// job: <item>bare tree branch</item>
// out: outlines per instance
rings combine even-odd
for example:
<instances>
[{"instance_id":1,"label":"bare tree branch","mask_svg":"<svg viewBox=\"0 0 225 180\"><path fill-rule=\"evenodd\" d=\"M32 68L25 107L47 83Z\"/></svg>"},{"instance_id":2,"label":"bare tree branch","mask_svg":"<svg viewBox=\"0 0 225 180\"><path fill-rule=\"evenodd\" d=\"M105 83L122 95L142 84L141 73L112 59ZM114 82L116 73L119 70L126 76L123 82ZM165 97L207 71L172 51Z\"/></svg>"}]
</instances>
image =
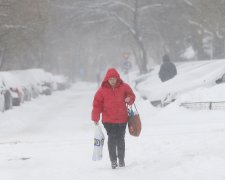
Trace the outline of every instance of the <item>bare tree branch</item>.
<instances>
[{"instance_id":1,"label":"bare tree branch","mask_svg":"<svg viewBox=\"0 0 225 180\"><path fill-rule=\"evenodd\" d=\"M125 7L130 10L130 11L135 12L135 8L134 8L128 4L120 1L112 1L112 5L110 6L120 6Z\"/></svg>"},{"instance_id":2,"label":"bare tree branch","mask_svg":"<svg viewBox=\"0 0 225 180\"><path fill-rule=\"evenodd\" d=\"M138 11L144 12L142 11L150 9L157 7L161 7L165 5L162 4L151 4L153 5L149 5L138 8Z\"/></svg>"}]
</instances>

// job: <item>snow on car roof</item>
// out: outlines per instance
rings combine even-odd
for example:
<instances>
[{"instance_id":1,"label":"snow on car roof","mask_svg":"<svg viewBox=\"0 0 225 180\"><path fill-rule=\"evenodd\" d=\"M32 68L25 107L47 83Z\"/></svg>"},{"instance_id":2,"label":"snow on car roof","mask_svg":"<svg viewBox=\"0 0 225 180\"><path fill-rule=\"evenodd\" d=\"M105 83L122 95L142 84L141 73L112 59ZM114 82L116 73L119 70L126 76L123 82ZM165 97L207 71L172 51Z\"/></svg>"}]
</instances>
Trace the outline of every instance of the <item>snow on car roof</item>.
<instances>
[{"instance_id":1,"label":"snow on car roof","mask_svg":"<svg viewBox=\"0 0 225 180\"><path fill-rule=\"evenodd\" d=\"M199 87L207 87L215 85L215 80L222 76L225 72L225 60L211 60L209 61L200 61L190 62L176 63L178 73L174 78L168 81L162 83L158 76L159 66L156 66L153 71L149 74L149 78L139 84L137 87L141 94L141 95L146 97L151 101L164 99L168 94L172 94L176 97L185 92L190 91Z\"/></svg>"}]
</instances>

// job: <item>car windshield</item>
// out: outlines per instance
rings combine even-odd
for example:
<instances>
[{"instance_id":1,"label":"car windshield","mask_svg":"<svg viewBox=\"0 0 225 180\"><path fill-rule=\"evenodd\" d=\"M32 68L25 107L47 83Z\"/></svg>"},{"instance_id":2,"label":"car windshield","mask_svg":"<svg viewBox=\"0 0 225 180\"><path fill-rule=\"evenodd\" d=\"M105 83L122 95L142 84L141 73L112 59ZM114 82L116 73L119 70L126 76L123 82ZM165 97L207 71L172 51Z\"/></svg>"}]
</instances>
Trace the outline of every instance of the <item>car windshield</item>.
<instances>
[{"instance_id":1,"label":"car windshield","mask_svg":"<svg viewBox=\"0 0 225 180\"><path fill-rule=\"evenodd\" d=\"M223 75L221 80L223 81L221 82L225 82L225 74Z\"/></svg>"}]
</instances>

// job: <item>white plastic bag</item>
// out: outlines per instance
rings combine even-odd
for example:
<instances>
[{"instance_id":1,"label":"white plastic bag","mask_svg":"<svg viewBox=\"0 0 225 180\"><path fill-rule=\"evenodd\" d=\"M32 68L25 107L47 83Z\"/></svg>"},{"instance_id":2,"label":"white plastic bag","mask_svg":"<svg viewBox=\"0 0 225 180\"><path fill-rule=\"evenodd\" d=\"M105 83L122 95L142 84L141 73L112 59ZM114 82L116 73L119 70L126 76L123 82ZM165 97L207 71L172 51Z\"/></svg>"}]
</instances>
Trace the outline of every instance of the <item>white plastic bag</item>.
<instances>
[{"instance_id":1,"label":"white plastic bag","mask_svg":"<svg viewBox=\"0 0 225 180\"><path fill-rule=\"evenodd\" d=\"M93 161L97 161L101 160L103 155L102 151L103 151L104 140L105 138L101 128L100 125L95 125L94 136L94 147L92 159Z\"/></svg>"}]
</instances>

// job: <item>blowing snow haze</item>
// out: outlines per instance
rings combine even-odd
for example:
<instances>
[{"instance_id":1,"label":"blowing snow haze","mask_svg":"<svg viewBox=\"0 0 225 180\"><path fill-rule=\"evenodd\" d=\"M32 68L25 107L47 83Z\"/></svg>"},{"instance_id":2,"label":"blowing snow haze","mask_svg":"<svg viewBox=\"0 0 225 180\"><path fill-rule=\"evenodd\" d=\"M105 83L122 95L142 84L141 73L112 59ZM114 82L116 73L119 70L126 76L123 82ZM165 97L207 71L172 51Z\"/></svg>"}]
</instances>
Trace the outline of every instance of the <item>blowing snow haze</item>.
<instances>
[{"instance_id":1,"label":"blowing snow haze","mask_svg":"<svg viewBox=\"0 0 225 180\"><path fill-rule=\"evenodd\" d=\"M104 73L108 67L114 67L122 71L121 63L126 57L132 64L132 68L137 70L142 74L150 71L152 66L161 63L162 55L168 52L172 61L185 61L196 60L219 59L224 58L225 54L224 40L225 32L225 2L222 0L211 1L207 0L187 0L183 1L175 0L160 0L156 1L138 0L120 0L116 1L112 0L99 0L95 1L71 0L62 1L56 0L45 0L41 1L35 0L8 0L4 1L0 1L0 10L2 15L0 17L0 70L11 70L33 68L41 68L54 73L67 75L74 80L89 80L96 81L98 74ZM123 55L128 53L128 57Z\"/></svg>"}]
</instances>

